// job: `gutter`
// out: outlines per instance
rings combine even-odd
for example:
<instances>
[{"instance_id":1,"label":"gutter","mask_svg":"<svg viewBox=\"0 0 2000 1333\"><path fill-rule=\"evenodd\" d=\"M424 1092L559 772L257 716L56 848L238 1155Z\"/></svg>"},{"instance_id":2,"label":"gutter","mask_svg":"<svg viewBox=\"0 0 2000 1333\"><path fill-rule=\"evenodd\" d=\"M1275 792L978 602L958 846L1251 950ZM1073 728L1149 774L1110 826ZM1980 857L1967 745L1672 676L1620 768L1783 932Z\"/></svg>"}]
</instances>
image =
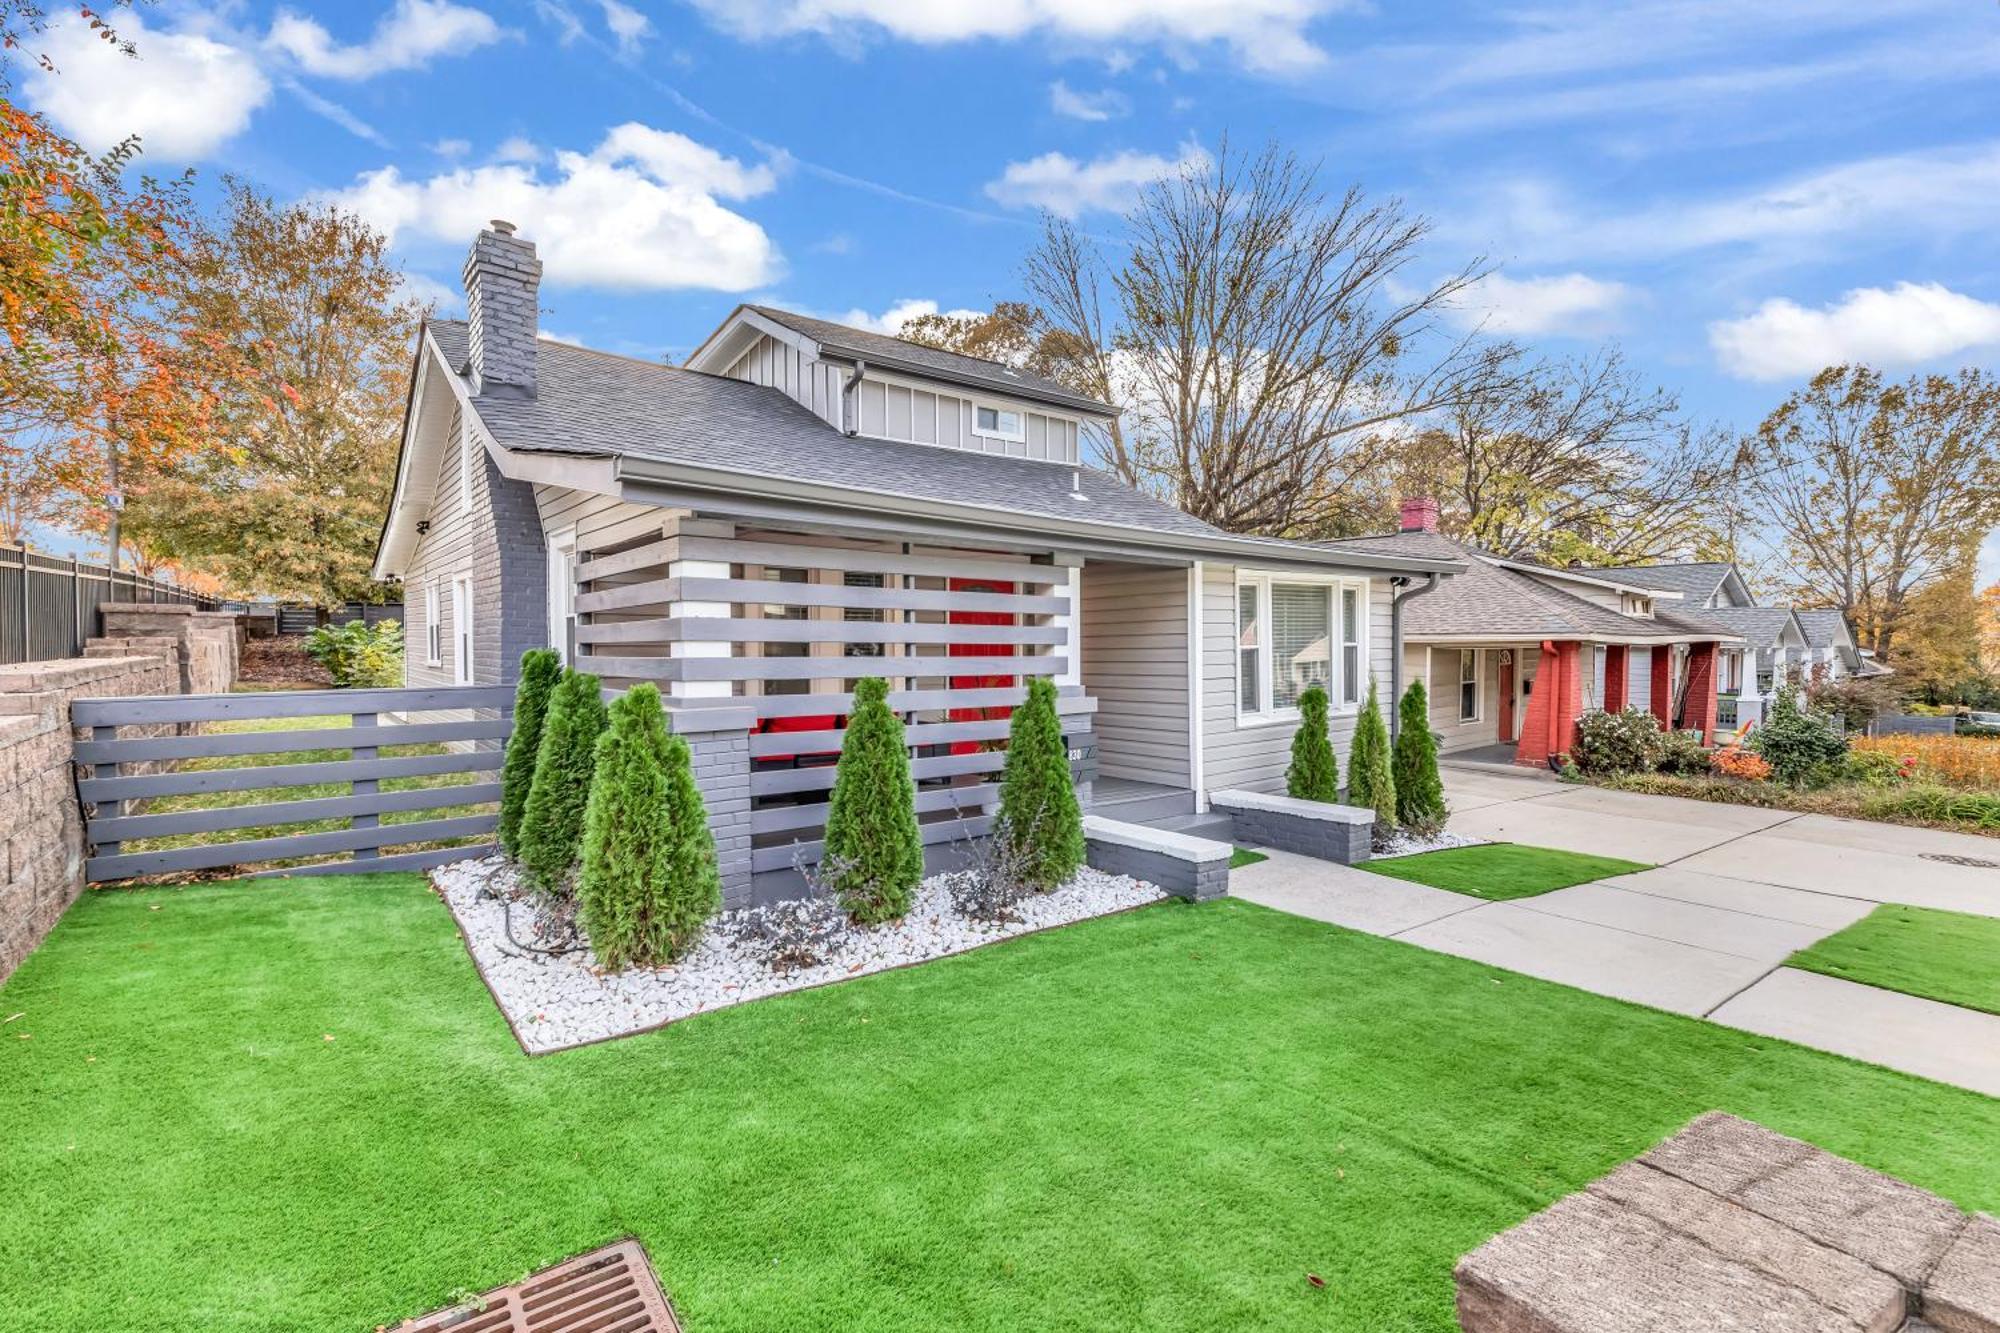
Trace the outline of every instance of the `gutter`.
<instances>
[{"instance_id":1,"label":"gutter","mask_svg":"<svg viewBox=\"0 0 2000 1333\"><path fill-rule=\"evenodd\" d=\"M1392 742L1400 735L1400 704L1405 654L1404 647L1403 602L1437 591L1441 581L1441 575L1434 571L1429 574L1427 582L1421 587L1410 587L1407 576L1399 576L1392 580L1392 585L1401 589L1392 596L1391 635L1392 639L1390 735Z\"/></svg>"}]
</instances>

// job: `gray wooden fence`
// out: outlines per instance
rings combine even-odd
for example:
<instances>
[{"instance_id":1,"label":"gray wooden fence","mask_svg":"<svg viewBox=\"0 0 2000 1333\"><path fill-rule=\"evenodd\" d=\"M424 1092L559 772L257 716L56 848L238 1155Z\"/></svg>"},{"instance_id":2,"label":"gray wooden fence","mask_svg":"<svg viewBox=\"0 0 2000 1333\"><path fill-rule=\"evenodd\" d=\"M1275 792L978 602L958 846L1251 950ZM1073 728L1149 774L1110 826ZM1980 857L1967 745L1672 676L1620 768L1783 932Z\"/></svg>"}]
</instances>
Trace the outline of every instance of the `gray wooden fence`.
<instances>
[{"instance_id":1,"label":"gray wooden fence","mask_svg":"<svg viewBox=\"0 0 2000 1333\"><path fill-rule=\"evenodd\" d=\"M511 729L512 686L474 686L160 696L76 700L71 720L91 735L77 743L76 759L89 773L77 783L85 811L86 879L92 883L332 855L341 859L258 873L315 874L418 869L491 851L491 843L462 844L494 832L498 814L490 811L384 824L381 816L497 802L503 741ZM130 843L337 820L338 828L127 850ZM324 785L344 787L346 792L243 804L237 794ZM476 774L470 782L381 790L384 781ZM281 723L268 730L196 730L202 725L255 720ZM346 726L281 726L285 719L317 719L344 716ZM256 762L256 758L333 751L305 762ZM381 750L419 745L444 752L383 756ZM174 811L148 811L154 799L215 798L177 801ZM383 849L447 841L461 845L386 853Z\"/></svg>"},{"instance_id":2,"label":"gray wooden fence","mask_svg":"<svg viewBox=\"0 0 2000 1333\"><path fill-rule=\"evenodd\" d=\"M106 602L193 604L210 610L216 603L175 585L121 570L114 573L107 566L27 550L17 546L0 546L0 663L55 660L81 656L87 639L100 633L98 609Z\"/></svg>"},{"instance_id":3,"label":"gray wooden fence","mask_svg":"<svg viewBox=\"0 0 2000 1333\"><path fill-rule=\"evenodd\" d=\"M1950 735L1955 734L1957 721L1955 717L1884 713L1879 715L1869 727L1870 733L1876 735Z\"/></svg>"}]
</instances>

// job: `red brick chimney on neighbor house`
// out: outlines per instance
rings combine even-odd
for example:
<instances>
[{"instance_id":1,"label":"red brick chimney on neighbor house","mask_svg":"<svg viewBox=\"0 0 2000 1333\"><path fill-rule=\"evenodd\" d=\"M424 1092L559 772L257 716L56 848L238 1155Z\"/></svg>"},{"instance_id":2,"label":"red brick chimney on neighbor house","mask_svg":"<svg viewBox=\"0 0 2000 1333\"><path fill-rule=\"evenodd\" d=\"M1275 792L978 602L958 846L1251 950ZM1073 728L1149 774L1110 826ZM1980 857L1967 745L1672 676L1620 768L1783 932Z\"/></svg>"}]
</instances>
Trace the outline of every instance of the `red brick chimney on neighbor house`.
<instances>
[{"instance_id":1,"label":"red brick chimney on neighbor house","mask_svg":"<svg viewBox=\"0 0 2000 1333\"><path fill-rule=\"evenodd\" d=\"M1405 498L1400 505L1400 531L1405 533L1416 532L1429 532L1434 533L1438 530L1439 508L1437 501L1430 496Z\"/></svg>"}]
</instances>

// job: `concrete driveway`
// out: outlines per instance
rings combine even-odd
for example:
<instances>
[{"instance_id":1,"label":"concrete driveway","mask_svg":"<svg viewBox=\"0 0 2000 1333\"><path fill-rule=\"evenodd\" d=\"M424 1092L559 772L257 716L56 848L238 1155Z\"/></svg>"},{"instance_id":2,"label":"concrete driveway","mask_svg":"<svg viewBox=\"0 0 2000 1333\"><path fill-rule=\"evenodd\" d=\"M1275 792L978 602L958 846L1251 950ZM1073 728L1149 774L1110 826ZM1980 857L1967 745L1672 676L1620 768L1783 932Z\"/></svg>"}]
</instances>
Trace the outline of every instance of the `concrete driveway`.
<instances>
[{"instance_id":1,"label":"concrete driveway","mask_svg":"<svg viewBox=\"0 0 2000 1333\"><path fill-rule=\"evenodd\" d=\"M1606 855L1651 864L1653 869L1511 902L1490 902L1282 853L1232 873L1231 893L1271 906L1604 994L1779 1037L2000 1096L2000 1017L1781 967L1788 955L1860 919L1884 901L2000 916L2000 839L1571 786L1540 775L1446 768L1452 830L1471 836ZM1937 857L1990 862L1979 867Z\"/></svg>"}]
</instances>

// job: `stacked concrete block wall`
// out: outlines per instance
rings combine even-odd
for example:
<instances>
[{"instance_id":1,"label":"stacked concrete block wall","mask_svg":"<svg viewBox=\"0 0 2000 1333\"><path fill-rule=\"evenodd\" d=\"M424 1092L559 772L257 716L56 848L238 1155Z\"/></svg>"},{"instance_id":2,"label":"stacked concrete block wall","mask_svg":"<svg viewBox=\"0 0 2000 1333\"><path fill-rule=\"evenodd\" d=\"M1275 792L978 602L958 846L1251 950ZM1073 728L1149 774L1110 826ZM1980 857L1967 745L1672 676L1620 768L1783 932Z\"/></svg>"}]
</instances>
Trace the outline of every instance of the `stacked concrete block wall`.
<instances>
[{"instance_id":1,"label":"stacked concrete block wall","mask_svg":"<svg viewBox=\"0 0 2000 1333\"><path fill-rule=\"evenodd\" d=\"M1238 790L1210 793L1210 808L1231 815L1236 841L1253 846L1269 848L1349 865L1368 860L1372 850L1373 812L1369 809Z\"/></svg>"},{"instance_id":2,"label":"stacked concrete block wall","mask_svg":"<svg viewBox=\"0 0 2000 1333\"><path fill-rule=\"evenodd\" d=\"M239 679L242 635L236 613L206 612L184 605L132 603L108 603L101 606L102 634L86 642L85 657L127 656L134 653L155 654L163 641L171 644L179 678L177 687L168 693L227 693Z\"/></svg>"},{"instance_id":3,"label":"stacked concrete block wall","mask_svg":"<svg viewBox=\"0 0 2000 1333\"><path fill-rule=\"evenodd\" d=\"M671 710L670 727L687 741L691 753L693 773L702 795L717 854L725 908L732 910L752 905L751 808L749 737L750 716L746 710L726 709L702 710Z\"/></svg>"},{"instance_id":4,"label":"stacked concrete block wall","mask_svg":"<svg viewBox=\"0 0 2000 1333\"><path fill-rule=\"evenodd\" d=\"M179 693L180 665L170 654L134 656L106 656L0 667L0 871L0 980L4 980L52 928L83 890L85 846L76 790L69 706L73 699Z\"/></svg>"},{"instance_id":5,"label":"stacked concrete block wall","mask_svg":"<svg viewBox=\"0 0 2000 1333\"><path fill-rule=\"evenodd\" d=\"M1087 864L1108 874L1123 875L1153 883L1170 894L1194 901L1204 901L1224 896L1228 889L1229 863L1234 849L1228 844L1166 830L1088 815L1083 819Z\"/></svg>"}]
</instances>

